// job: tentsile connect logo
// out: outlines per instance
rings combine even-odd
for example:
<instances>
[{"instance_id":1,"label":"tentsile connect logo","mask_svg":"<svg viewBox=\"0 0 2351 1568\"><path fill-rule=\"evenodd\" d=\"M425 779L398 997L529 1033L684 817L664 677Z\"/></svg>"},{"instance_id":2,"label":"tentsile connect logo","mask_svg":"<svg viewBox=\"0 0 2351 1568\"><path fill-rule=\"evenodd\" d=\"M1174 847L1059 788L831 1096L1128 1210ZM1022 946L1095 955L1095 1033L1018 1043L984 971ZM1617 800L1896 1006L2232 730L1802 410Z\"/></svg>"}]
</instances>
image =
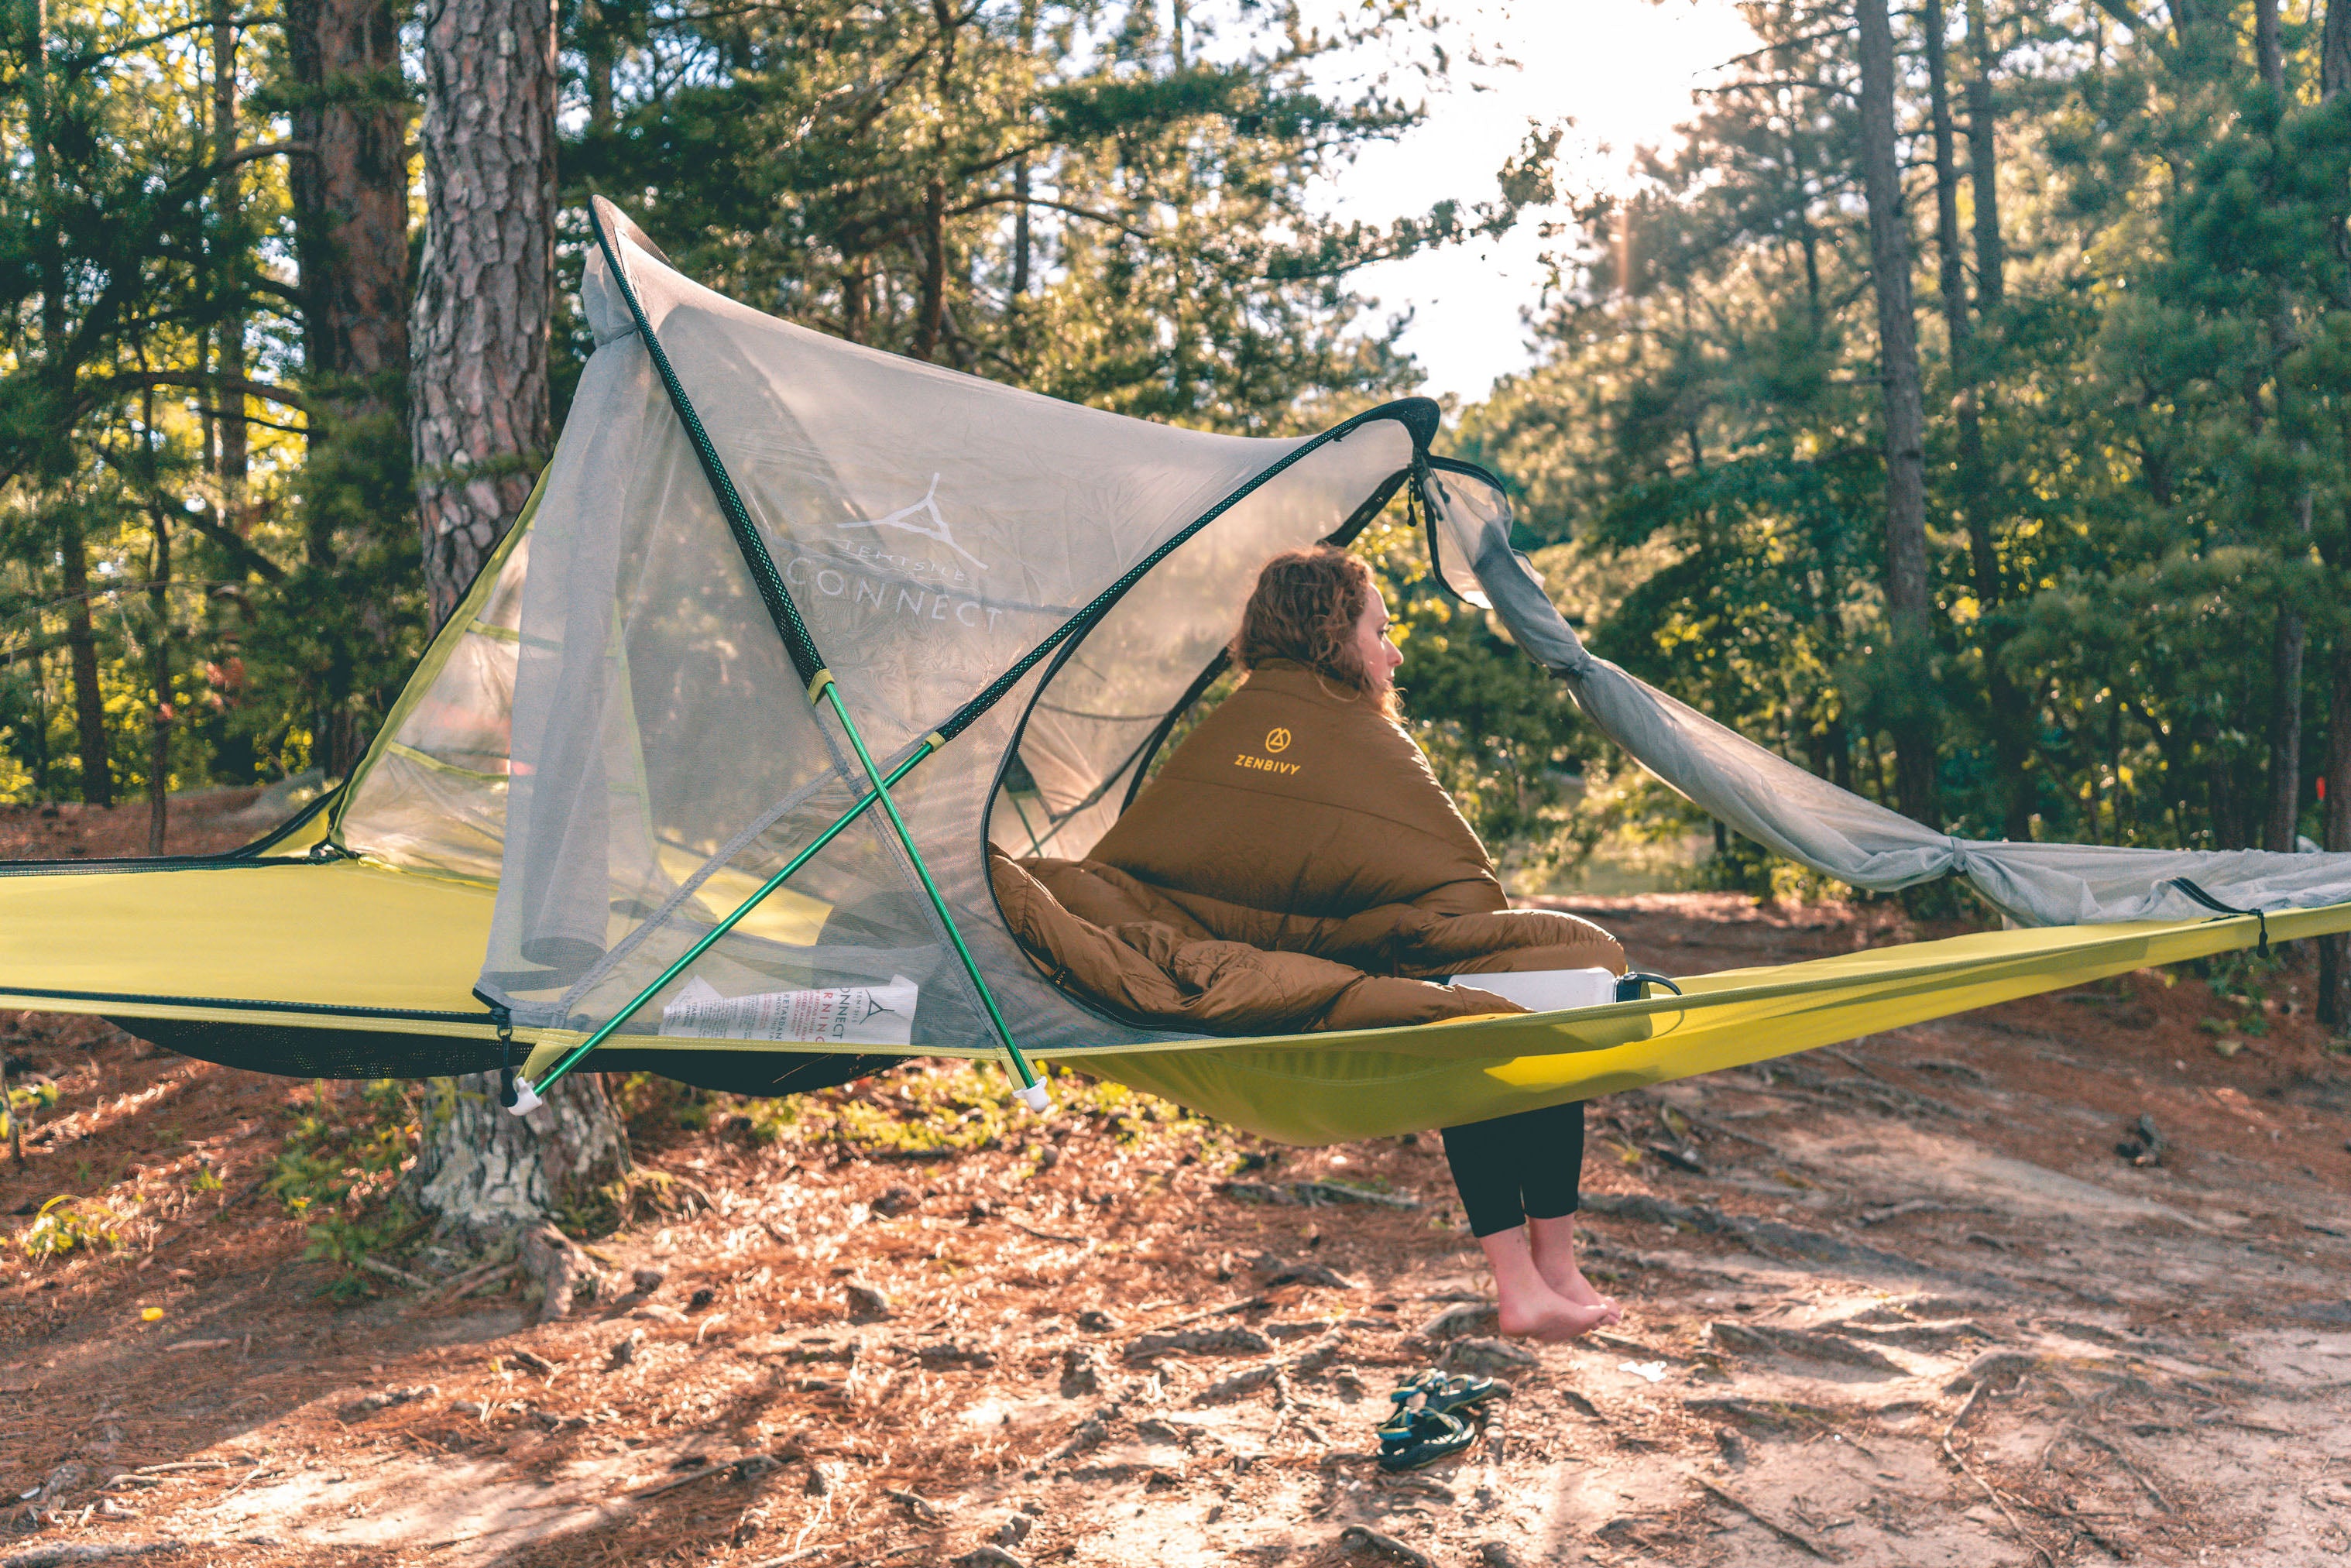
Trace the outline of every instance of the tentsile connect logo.
<instances>
[{"instance_id":1,"label":"tentsile connect logo","mask_svg":"<svg viewBox=\"0 0 2351 1568\"><path fill-rule=\"evenodd\" d=\"M923 498L880 518L849 520L839 525L844 528L892 528L912 533L941 544L963 557L977 571L987 571L987 566L954 539L951 528L936 506L935 496L941 476L935 472ZM926 515L927 522L917 520Z\"/></svg>"}]
</instances>

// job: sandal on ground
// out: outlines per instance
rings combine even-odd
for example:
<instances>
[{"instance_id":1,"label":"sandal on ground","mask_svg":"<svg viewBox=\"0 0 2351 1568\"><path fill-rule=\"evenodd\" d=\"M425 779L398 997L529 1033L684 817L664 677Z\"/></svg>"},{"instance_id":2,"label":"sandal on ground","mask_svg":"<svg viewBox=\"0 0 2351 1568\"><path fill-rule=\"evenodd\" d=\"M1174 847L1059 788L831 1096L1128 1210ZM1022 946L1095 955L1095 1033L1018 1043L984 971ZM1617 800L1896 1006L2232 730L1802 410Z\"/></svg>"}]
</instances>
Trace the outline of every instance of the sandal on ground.
<instances>
[{"instance_id":1,"label":"sandal on ground","mask_svg":"<svg viewBox=\"0 0 2351 1568\"><path fill-rule=\"evenodd\" d=\"M1402 1414L1397 1421L1381 1427L1382 1450L1377 1460L1384 1471L1397 1472L1421 1469L1463 1451L1476 1441L1478 1430L1453 1415L1422 1409Z\"/></svg>"},{"instance_id":2,"label":"sandal on ground","mask_svg":"<svg viewBox=\"0 0 2351 1568\"><path fill-rule=\"evenodd\" d=\"M1447 1413L1475 1406L1496 1396L1505 1396L1514 1392L1510 1385L1499 1380L1466 1375L1448 1375L1432 1368L1391 1393L1391 1401L1401 1409L1409 1406L1413 1399L1419 1398L1421 1408L1438 1413Z\"/></svg>"},{"instance_id":3,"label":"sandal on ground","mask_svg":"<svg viewBox=\"0 0 2351 1568\"><path fill-rule=\"evenodd\" d=\"M1393 1404L1400 1407L1434 1387L1440 1386L1447 1381L1447 1375L1433 1367L1421 1372L1410 1380L1394 1389L1389 1396Z\"/></svg>"}]
</instances>

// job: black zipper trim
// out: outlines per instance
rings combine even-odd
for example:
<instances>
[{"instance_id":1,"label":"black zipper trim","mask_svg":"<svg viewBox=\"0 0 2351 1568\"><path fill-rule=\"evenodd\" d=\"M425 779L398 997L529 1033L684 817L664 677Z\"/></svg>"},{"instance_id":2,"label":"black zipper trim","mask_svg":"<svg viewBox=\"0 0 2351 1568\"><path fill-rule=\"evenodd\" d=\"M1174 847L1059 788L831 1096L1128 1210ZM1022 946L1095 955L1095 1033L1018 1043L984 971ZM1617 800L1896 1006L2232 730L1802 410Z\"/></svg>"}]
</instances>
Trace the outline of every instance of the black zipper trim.
<instances>
[{"instance_id":1,"label":"black zipper trim","mask_svg":"<svg viewBox=\"0 0 2351 1568\"><path fill-rule=\"evenodd\" d=\"M490 1022L481 1013L378 1009L345 1005L146 994L90 992L47 988L0 987L0 996L18 997L120 1004L185 1007L298 1014L313 1014L342 1018L377 1018L417 1021L477 1023Z\"/></svg>"},{"instance_id":2,"label":"black zipper trim","mask_svg":"<svg viewBox=\"0 0 2351 1568\"><path fill-rule=\"evenodd\" d=\"M340 783L252 842L229 851L202 855L154 856L121 856L71 860L0 860L0 876L69 875L133 872L163 872L269 866L318 865L340 858L355 858L337 845L329 856L320 857L315 849L298 855L271 855L264 852L330 808L342 795L346 786ZM329 845L331 840L321 840L319 848Z\"/></svg>"},{"instance_id":3,"label":"black zipper trim","mask_svg":"<svg viewBox=\"0 0 2351 1568\"><path fill-rule=\"evenodd\" d=\"M1425 538L1430 559L1431 575L1442 595L1455 604L1467 603L1445 576L1440 555L1440 533L1434 507L1425 494L1422 499ZM1480 465L1458 459L1432 455L1426 459L1426 468L1437 473L1455 473L1479 478L1508 499L1508 487L1499 477ZM1515 508L1511 521L1515 525Z\"/></svg>"}]
</instances>

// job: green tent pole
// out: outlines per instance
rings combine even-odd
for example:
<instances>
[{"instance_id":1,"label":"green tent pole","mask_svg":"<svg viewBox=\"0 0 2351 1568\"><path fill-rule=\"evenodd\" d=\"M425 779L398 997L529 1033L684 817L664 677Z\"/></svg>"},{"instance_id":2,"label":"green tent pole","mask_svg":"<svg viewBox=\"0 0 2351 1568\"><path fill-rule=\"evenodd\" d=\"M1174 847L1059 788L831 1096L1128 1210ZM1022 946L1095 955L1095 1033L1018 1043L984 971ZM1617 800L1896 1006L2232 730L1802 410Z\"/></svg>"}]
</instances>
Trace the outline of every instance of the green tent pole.
<instances>
[{"instance_id":1,"label":"green tent pole","mask_svg":"<svg viewBox=\"0 0 2351 1568\"><path fill-rule=\"evenodd\" d=\"M737 925L778 887L883 797L877 792L869 792L694 945L598 1030L564 1056L535 1086L518 1078L516 1113L526 1113L553 1084L568 1073L705 952ZM924 747L893 769L883 783L895 783L937 748L937 737L926 737Z\"/></svg>"},{"instance_id":2,"label":"green tent pole","mask_svg":"<svg viewBox=\"0 0 2351 1568\"><path fill-rule=\"evenodd\" d=\"M887 791L887 787L838 694L834 681L767 548L633 289L591 197L590 211L591 226L612 280L622 295L750 573L798 674L806 681L810 706L825 696L854 747L867 776L983 1003L1021 1087L1019 1098L1040 1114L1050 1106L1050 1096L1015 1041L988 987ZM950 737L946 732L934 732L917 758L935 751Z\"/></svg>"},{"instance_id":3,"label":"green tent pole","mask_svg":"<svg viewBox=\"0 0 2351 1568\"><path fill-rule=\"evenodd\" d=\"M855 725L842 704L835 680L827 670L811 685L830 705L851 742L899 840L986 1010L1020 1087L1018 1097L1034 1112L1042 1114L1050 1107L1050 1094L1016 1041L986 979L960 932ZM926 742L929 750L944 744L944 737L935 734Z\"/></svg>"}]
</instances>

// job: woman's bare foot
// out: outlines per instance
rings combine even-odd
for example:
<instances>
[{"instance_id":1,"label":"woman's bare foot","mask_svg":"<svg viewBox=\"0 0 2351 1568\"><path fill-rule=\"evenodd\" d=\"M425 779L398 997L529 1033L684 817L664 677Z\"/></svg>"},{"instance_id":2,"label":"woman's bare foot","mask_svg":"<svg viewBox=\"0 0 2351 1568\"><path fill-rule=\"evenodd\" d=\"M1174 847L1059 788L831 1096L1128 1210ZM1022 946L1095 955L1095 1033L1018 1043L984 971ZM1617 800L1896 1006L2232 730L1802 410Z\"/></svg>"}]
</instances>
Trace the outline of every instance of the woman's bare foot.
<instances>
[{"instance_id":1,"label":"woman's bare foot","mask_svg":"<svg viewBox=\"0 0 2351 1568\"><path fill-rule=\"evenodd\" d=\"M1540 1277L1553 1293L1574 1305L1604 1309L1604 1323L1622 1321L1622 1310L1613 1299L1601 1294L1587 1281L1576 1261L1574 1248L1574 1215L1551 1218L1530 1218L1527 1227L1531 1254Z\"/></svg>"},{"instance_id":2,"label":"woman's bare foot","mask_svg":"<svg viewBox=\"0 0 2351 1568\"><path fill-rule=\"evenodd\" d=\"M1526 1226L1479 1239L1497 1282L1499 1329L1504 1336L1531 1338L1552 1343L1575 1338L1615 1318L1613 1303L1580 1302L1566 1299L1550 1286L1537 1269Z\"/></svg>"}]
</instances>

